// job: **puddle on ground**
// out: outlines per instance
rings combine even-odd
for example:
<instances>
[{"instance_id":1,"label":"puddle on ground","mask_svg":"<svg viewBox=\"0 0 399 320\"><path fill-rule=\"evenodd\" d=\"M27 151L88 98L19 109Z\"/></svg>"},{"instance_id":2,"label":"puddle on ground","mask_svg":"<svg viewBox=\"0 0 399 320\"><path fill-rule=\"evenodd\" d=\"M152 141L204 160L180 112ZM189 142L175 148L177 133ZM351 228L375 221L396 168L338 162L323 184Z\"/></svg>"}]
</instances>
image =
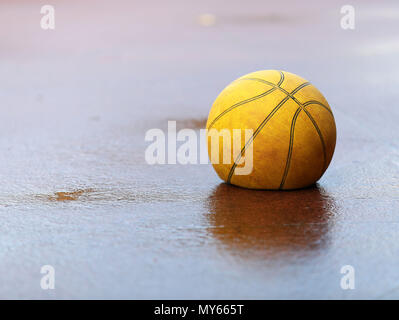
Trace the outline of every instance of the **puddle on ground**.
<instances>
[{"instance_id":1,"label":"puddle on ground","mask_svg":"<svg viewBox=\"0 0 399 320\"><path fill-rule=\"evenodd\" d=\"M16 197L7 198L2 201L8 206L18 204L31 204L36 203L40 204L48 202L56 203L59 202L75 202L96 204L103 205L108 202L112 202L116 205L118 202L123 203L129 202L136 203L149 203L166 202L189 201L194 200L194 195L169 188L161 190L153 191L156 190L152 188L140 190L132 187L133 188L97 189L92 188L82 189L76 189L72 191L59 191L49 194L37 194L32 196Z\"/></svg>"},{"instance_id":2,"label":"puddle on ground","mask_svg":"<svg viewBox=\"0 0 399 320\"><path fill-rule=\"evenodd\" d=\"M92 189L79 189L77 190L68 192L66 191L55 192L54 195L52 195L48 196L48 200L53 201L76 201L81 199L82 197L87 196L94 192L94 190Z\"/></svg>"}]
</instances>

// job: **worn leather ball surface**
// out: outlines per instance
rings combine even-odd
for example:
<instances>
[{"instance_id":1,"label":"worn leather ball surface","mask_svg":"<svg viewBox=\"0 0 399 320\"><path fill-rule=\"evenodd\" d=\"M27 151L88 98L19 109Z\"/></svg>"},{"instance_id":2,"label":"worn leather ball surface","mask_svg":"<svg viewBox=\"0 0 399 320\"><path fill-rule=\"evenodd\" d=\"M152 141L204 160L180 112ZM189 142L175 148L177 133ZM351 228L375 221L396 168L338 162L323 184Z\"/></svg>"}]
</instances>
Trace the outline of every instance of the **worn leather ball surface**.
<instances>
[{"instance_id":1,"label":"worn leather ball surface","mask_svg":"<svg viewBox=\"0 0 399 320\"><path fill-rule=\"evenodd\" d=\"M208 131L208 152L211 153L212 140L209 136L210 129L215 129L219 132L225 128L231 132L235 129L253 129L251 136L244 138L244 132L240 143L241 151L238 155L233 148L233 132L231 136L231 148L227 147L220 143L218 147L220 155L227 152L231 160L231 164L224 161L212 164L220 178L228 183L246 188L259 189L294 189L306 187L312 185L323 175L331 160L334 152L336 140L336 128L333 113L327 101L317 88L306 80L294 74L285 71L265 70L248 74L234 81L223 90L215 101L210 111L206 127ZM246 151L251 145L253 153L252 171L248 174L237 174L237 169L245 165L239 162L244 160Z\"/></svg>"}]
</instances>

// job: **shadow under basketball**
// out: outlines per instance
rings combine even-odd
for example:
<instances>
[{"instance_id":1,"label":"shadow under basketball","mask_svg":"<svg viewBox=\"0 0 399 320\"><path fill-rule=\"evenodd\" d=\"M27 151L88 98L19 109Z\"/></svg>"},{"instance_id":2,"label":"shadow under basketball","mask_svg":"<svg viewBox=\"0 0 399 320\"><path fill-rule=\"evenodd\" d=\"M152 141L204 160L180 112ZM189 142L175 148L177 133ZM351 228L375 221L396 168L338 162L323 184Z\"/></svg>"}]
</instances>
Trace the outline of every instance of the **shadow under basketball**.
<instances>
[{"instance_id":1,"label":"shadow under basketball","mask_svg":"<svg viewBox=\"0 0 399 320\"><path fill-rule=\"evenodd\" d=\"M208 198L207 206L209 210L208 218L211 225L209 232L234 254L247 256L254 252L258 258L261 255L274 256L278 255L307 253L323 247L326 243L329 226L335 205L333 199L327 195L323 189L317 186L305 189L290 191L260 191L244 189L221 183Z\"/></svg>"}]
</instances>

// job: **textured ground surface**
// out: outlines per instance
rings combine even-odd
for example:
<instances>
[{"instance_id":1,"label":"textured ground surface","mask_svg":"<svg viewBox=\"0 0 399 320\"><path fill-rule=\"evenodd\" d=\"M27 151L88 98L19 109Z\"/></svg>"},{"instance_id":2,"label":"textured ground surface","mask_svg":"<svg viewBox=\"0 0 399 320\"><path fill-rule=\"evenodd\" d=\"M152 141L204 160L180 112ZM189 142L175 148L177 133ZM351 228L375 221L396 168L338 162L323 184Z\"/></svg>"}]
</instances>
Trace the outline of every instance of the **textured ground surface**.
<instances>
[{"instance_id":1,"label":"textured ground surface","mask_svg":"<svg viewBox=\"0 0 399 320\"><path fill-rule=\"evenodd\" d=\"M261 0L246 2L180 1L134 3L124 2L53 1L56 8L56 31L42 31L39 26L41 1L0 1L0 151L0 298L399 298L399 110L397 101L399 82L399 6L393 1L363 1L356 4L356 29L348 32L340 28L340 1L331 1L323 7L319 1L308 1L299 8L291 2L270 3ZM246 191L223 185L209 165L180 165L148 166L144 160L144 134L148 128L165 128L168 119L179 120L181 127L200 127L218 93L234 78L258 69L281 69L296 73L310 80L323 92L334 111L338 134L337 147L332 163L316 188L284 193ZM46 264L54 265L56 272L56 290L45 291L40 288L40 267ZM340 268L348 263L356 269L356 289L343 291L340 286ZM206 27L198 23L198 15L211 12L216 18L214 26Z\"/></svg>"}]
</instances>

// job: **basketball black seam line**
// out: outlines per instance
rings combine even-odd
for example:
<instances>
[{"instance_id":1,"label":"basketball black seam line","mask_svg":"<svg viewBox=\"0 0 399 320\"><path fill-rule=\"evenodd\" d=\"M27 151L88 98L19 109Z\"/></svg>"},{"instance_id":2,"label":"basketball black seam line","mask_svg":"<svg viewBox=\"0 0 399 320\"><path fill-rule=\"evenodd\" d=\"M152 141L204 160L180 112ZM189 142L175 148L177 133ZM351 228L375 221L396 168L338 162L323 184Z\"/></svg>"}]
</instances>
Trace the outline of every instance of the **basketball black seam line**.
<instances>
[{"instance_id":1,"label":"basketball black seam line","mask_svg":"<svg viewBox=\"0 0 399 320\"><path fill-rule=\"evenodd\" d=\"M321 132L316 122L309 112L309 111L304 108L303 109L304 111L312 123L316 130L319 136L320 140L322 144L323 154L324 159L323 162L323 167L322 171L324 171L326 166L327 158L325 142Z\"/></svg>"},{"instance_id":2,"label":"basketball black seam line","mask_svg":"<svg viewBox=\"0 0 399 320\"><path fill-rule=\"evenodd\" d=\"M286 90L283 88L273 83L263 79L257 78L241 78L243 79L238 79L242 81L245 80L256 81L264 83L276 88L277 89L284 93L292 98L292 95L296 94L298 91L307 86L311 84L310 82L305 82L303 83L291 92L291 93Z\"/></svg>"},{"instance_id":3,"label":"basketball black seam line","mask_svg":"<svg viewBox=\"0 0 399 320\"><path fill-rule=\"evenodd\" d=\"M286 163L282 179L280 184L279 189L282 189L285 183L285 181L287 177L290 165L292 155L293 145L295 127L296 121L300 112L300 111L304 110L300 107L298 107L293 117L291 124L290 134L290 138L288 152Z\"/></svg>"},{"instance_id":4,"label":"basketball black seam line","mask_svg":"<svg viewBox=\"0 0 399 320\"><path fill-rule=\"evenodd\" d=\"M303 104L298 101L294 96L293 99L297 104L298 106L302 108L305 113L312 123L317 132L318 135L322 145L323 153L323 158L324 156L323 163L323 170L325 169L326 161L327 161L326 156L326 149L324 139L322 135L321 131L318 126L316 122L309 112L303 105Z\"/></svg>"},{"instance_id":5,"label":"basketball black seam line","mask_svg":"<svg viewBox=\"0 0 399 320\"><path fill-rule=\"evenodd\" d=\"M214 125L217 120L218 120L224 115L234 109L244 104L254 101L263 97L271 93L277 89L273 87L272 88L265 92L261 94L245 100L239 102L233 105L225 110L221 113L212 121L208 127L208 130Z\"/></svg>"},{"instance_id":6,"label":"basketball black seam line","mask_svg":"<svg viewBox=\"0 0 399 320\"><path fill-rule=\"evenodd\" d=\"M233 174L238 163L245 152L245 150L247 147L255 138L263 128L266 124L272 117L283 105L290 98L287 96L282 100L278 103L278 104L268 115L262 122L255 131L251 137L245 144L240 153L234 162L228 176L227 183L230 183Z\"/></svg>"},{"instance_id":7,"label":"basketball black seam line","mask_svg":"<svg viewBox=\"0 0 399 320\"><path fill-rule=\"evenodd\" d=\"M314 104L322 106L324 108L334 117L332 112L331 109L322 103L316 100L311 100L309 101L308 101L304 103L303 104L304 108L305 107L309 105Z\"/></svg>"},{"instance_id":8,"label":"basketball black seam line","mask_svg":"<svg viewBox=\"0 0 399 320\"><path fill-rule=\"evenodd\" d=\"M228 176L227 183L230 183L231 179L236 167L238 162L241 158L244 153L246 148L248 144L252 142L260 131L280 107L290 98L295 102L303 109L304 109L300 104L300 102L296 100L296 98L292 96L287 92L288 93L284 99L280 101L280 102L271 112L262 122L255 131L253 135L244 146L241 151L241 152L234 163L231 168ZM301 89L310 84L311 83L307 82L302 84L292 91L292 92L296 93ZM262 82L268 82L261 79L253 78L258 80L262 80ZM243 78L246 79L250 80L250 78ZM286 92L284 89L283 90Z\"/></svg>"},{"instance_id":9,"label":"basketball black seam line","mask_svg":"<svg viewBox=\"0 0 399 320\"><path fill-rule=\"evenodd\" d=\"M323 153L323 170L325 169L327 161L326 156L326 149L324 139L320 130L316 122L311 115L306 109L306 106L305 106L296 98L293 95L306 86L310 84L309 82L305 82L299 86L290 93L289 93L285 90L282 88L278 87L281 91L287 94L298 106L302 108L308 117L311 121L313 125L316 130L322 145ZM265 83L269 84L273 86L273 84L265 80L256 78L243 78L243 79L259 81ZM327 107L322 104L323 103L318 103L324 107ZM315 102L317 102L316 99Z\"/></svg>"},{"instance_id":10,"label":"basketball black seam line","mask_svg":"<svg viewBox=\"0 0 399 320\"><path fill-rule=\"evenodd\" d=\"M284 73L281 71L279 71L280 75L280 79L278 83L277 84L278 87L280 87L283 82L285 78Z\"/></svg>"},{"instance_id":11,"label":"basketball black seam line","mask_svg":"<svg viewBox=\"0 0 399 320\"><path fill-rule=\"evenodd\" d=\"M286 94L290 96L293 100L297 100L293 95L306 86L311 84L310 82L306 82L301 85L295 89L295 90L290 93L284 89L280 87L277 88L276 85L266 80L258 78L243 78L240 80L249 80L261 82L269 85L272 86ZM331 109L322 103L316 100L311 100L306 102L302 104L305 108L307 105L313 104L317 104L323 107L324 108L333 116ZM299 101L296 103L300 103Z\"/></svg>"},{"instance_id":12,"label":"basketball black seam line","mask_svg":"<svg viewBox=\"0 0 399 320\"><path fill-rule=\"evenodd\" d=\"M273 83L266 81L266 83L272 86L272 88L265 92L259 95L253 97L236 103L230 107L225 110L220 114L213 120L212 121L208 127L208 131L214 124L218 120L224 115L237 107L256 100L261 98L272 92L278 88L280 88L279 85L281 85L285 78L283 71L279 71L280 75L280 79L277 85ZM249 78L244 78L242 79L238 79L237 81L248 79ZM261 82L265 83L265 80Z\"/></svg>"}]
</instances>

